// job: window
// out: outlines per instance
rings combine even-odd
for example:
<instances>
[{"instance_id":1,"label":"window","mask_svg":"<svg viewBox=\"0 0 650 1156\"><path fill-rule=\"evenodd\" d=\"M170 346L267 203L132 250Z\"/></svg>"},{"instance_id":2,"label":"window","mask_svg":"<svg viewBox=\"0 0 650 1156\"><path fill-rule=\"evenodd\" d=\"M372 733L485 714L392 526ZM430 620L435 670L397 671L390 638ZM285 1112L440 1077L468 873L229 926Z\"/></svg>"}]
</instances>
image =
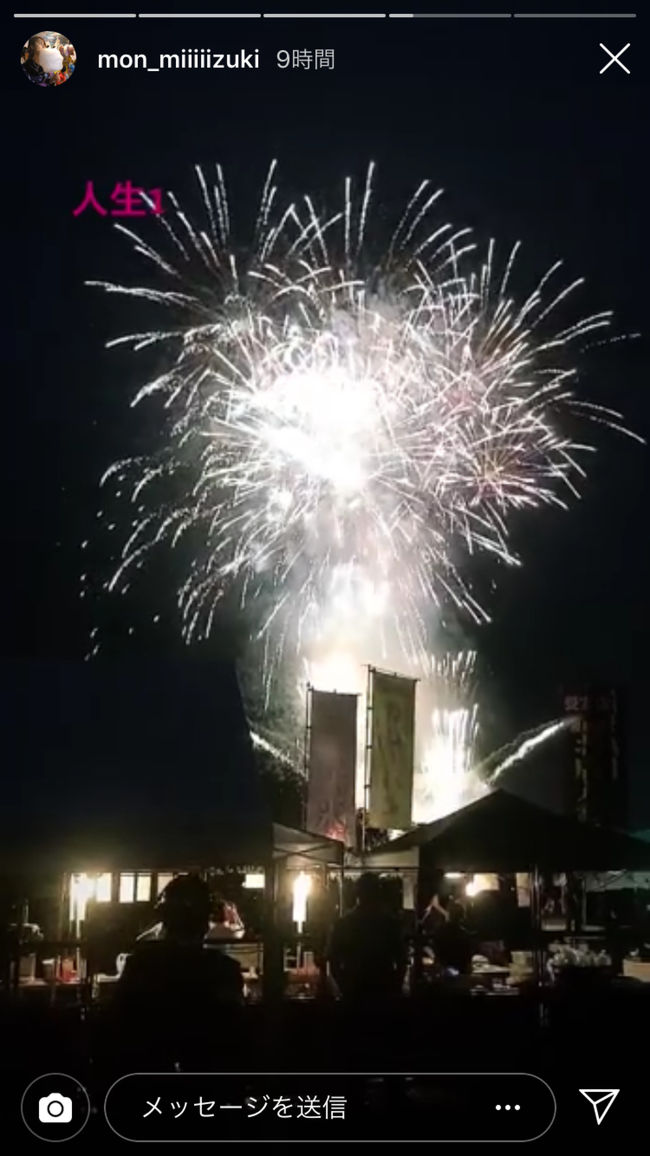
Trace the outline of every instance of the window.
<instances>
[{"instance_id":1,"label":"window","mask_svg":"<svg viewBox=\"0 0 650 1156\"><path fill-rule=\"evenodd\" d=\"M130 903L134 902L135 886L135 875L132 873L124 873L120 875L119 903Z\"/></svg>"},{"instance_id":2,"label":"window","mask_svg":"<svg viewBox=\"0 0 650 1156\"><path fill-rule=\"evenodd\" d=\"M262 873L246 873L243 886L247 889L258 890L264 889L265 883L265 875Z\"/></svg>"},{"instance_id":3,"label":"window","mask_svg":"<svg viewBox=\"0 0 650 1156\"><path fill-rule=\"evenodd\" d=\"M157 896L158 898L166 886L171 882L174 877L173 873L169 872L159 873L157 877Z\"/></svg>"},{"instance_id":4,"label":"window","mask_svg":"<svg viewBox=\"0 0 650 1156\"><path fill-rule=\"evenodd\" d=\"M95 898L97 902L110 902L112 898L112 877L111 873L103 873L98 876L96 882Z\"/></svg>"},{"instance_id":5,"label":"window","mask_svg":"<svg viewBox=\"0 0 650 1156\"><path fill-rule=\"evenodd\" d=\"M149 902L151 898L151 875L147 873L143 874L139 873L137 877L136 896L136 902Z\"/></svg>"}]
</instances>

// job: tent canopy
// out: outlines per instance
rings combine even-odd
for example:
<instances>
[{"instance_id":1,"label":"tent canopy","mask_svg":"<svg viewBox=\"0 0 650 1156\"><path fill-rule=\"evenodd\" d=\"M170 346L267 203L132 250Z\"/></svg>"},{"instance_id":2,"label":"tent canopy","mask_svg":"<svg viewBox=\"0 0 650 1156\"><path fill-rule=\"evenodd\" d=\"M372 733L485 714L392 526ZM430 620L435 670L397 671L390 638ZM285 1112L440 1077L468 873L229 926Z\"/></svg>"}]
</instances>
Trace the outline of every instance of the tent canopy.
<instances>
[{"instance_id":1,"label":"tent canopy","mask_svg":"<svg viewBox=\"0 0 650 1156\"><path fill-rule=\"evenodd\" d=\"M288 869L305 870L316 865L342 867L344 862L344 844L329 838L277 824L273 824L273 858L277 861L283 861Z\"/></svg>"},{"instance_id":2,"label":"tent canopy","mask_svg":"<svg viewBox=\"0 0 650 1156\"><path fill-rule=\"evenodd\" d=\"M256 826L230 823L227 827L217 819L195 825L184 822L174 836L168 830L158 831L147 825L136 831L131 830L129 839L117 828L108 829L103 844L97 845L97 827L93 828L92 846L82 837L57 845L50 862L65 871L81 871L93 874L105 871L152 870L180 870L218 868L265 868L278 861L291 870L308 870L318 866L342 866L344 851L341 843L282 825L264 822Z\"/></svg>"},{"instance_id":3,"label":"tent canopy","mask_svg":"<svg viewBox=\"0 0 650 1156\"><path fill-rule=\"evenodd\" d=\"M534 867L560 871L574 870L597 871L650 868L650 845L623 833L598 827L546 810L502 790L498 790L433 823L421 826L382 846L366 858L367 865L372 866L374 855L384 863L392 852L396 856L411 850L419 850L420 863L449 870L486 872L493 871L523 871Z\"/></svg>"}]
</instances>

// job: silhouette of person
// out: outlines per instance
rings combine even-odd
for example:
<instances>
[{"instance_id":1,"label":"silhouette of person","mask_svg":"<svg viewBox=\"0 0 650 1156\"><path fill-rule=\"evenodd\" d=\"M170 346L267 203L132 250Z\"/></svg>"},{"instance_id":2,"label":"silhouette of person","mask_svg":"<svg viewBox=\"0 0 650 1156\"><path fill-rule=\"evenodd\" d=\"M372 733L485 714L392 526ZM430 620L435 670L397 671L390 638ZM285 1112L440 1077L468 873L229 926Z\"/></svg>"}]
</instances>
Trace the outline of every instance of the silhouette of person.
<instances>
[{"instance_id":1,"label":"silhouette of person","mask_svg":"<svg viewBox=\"0 0 650 1156\"><path fill-rule=\"evenodd\" d=\"M332 933L328 955L332 974L343 999L357 1004L394 998L401 993L407 962L407 950L399 920L385 909L381 881L374 874L366 873L361 876L357 885L357 904L353 910L338 920Z\"/></svg>"},{"instance_id":2,"label":"silhouette of person","mask_svg":"<svg viewBox=\"0 0 650 1156\"><path fill-rule=\"evenodd\" d=\"M163 892L161 910L164 933L161 938L138 942L126 961L123 972L116 986L115 1008L120 1028L136 1035L139 1047L154 1046L177 1059L182 1055L193 1054L213 1038L223 1044L223 1031L230 1009L236 1009L242 1002L243 980L239 963L204 943L210 917L210 895L206 883L195 874L175 878Z\"/></svg>"},{"instance_id":3,"label":"silhouette of person","mask_svg":"<svg viewBox=\"0 0 650 1156\"><path fill-rule=\"evenodd\" d=\"M245 926L234 903L230 903L224 900L218 900L214 909L214 918L210 920L207 936L208 941L231 941L241 939L245 933Z\"/></svg>"},{"instance_id":4,"label":"silhouette of person","mask_svg":"<svg viewBox=\"0 0 650 1156\"><path fill-rule=\"evenodd\" d=\"M447 912L448 919L436 929L432 937L433 945L436 961L441 968L465 975L470 974L473 951L473 944L472 937L465 925L465 911L463 905L456 900L452 899L449 904Z\"/></svg>"},{"instance_id":5,"label":"silhouette of person","mask_svg":"<svg viewBox=\"0 0 650 1156\"><path fill-rule=\"evenodd\" d=\"M424 936L429 938L433 936L439 928L447 923L449 918L448 912L442 903L439 894L435 892L426 908L420 922L420 928Z\"/></svg>"}]
</instances>

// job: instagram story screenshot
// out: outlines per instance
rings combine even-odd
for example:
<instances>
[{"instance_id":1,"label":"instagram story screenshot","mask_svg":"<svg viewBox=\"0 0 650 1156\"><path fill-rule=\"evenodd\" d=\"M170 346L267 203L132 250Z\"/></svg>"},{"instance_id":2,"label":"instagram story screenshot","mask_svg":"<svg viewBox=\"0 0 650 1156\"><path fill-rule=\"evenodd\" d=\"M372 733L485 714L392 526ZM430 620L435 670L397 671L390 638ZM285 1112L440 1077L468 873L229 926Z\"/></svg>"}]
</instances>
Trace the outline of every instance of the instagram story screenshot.
<instances>
[{"instance_id":1,"label":"instagram story screenshot","mask_svg":"<svg viewBox=\"0 0 650 1156\"><path fill-rule=\"evenodd\" d=\"M52 1142L119 1152L131 1144L527 1144L553 1151L567 1142L602 1152L644 1127L650 1002L650 820L648 482L648 38L644 11L484 11L477 5L432 13L10 13L5 19L6 315L0 841L0 1084L3 1129L27 1152Z\"/></svg>"}]
</instances>

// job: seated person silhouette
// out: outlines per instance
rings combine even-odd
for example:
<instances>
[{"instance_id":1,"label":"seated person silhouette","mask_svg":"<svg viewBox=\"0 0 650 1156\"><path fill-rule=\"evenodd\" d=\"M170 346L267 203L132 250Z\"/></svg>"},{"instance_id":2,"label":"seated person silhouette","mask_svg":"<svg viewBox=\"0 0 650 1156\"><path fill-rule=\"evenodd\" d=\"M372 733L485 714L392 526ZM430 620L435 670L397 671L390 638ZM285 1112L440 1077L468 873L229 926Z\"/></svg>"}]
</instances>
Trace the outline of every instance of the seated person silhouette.
<instances>
[{"instance_id":1,"label":"seated person silhouette","mask_svg":"<svg viewBox=\"0 0 650 1156\"><path fill-rule=\"evenodd\" d=\"M244 924L235 905L221 899L215 905L213 918L210 919L209 928L207 934L207 940L211 942L240 940L246 932Z\"/></svg>"},{"instance_id":2,"label":"seated person silhouette","mask_svg":"<svg viewBox=\"0 0 650 1156\"><path fill-rule=\"evenodd\" d=\"M208 887L197 875L175 877L163 892L161 910L164 935L158 939L139 941L127 959L116 989L115 1009L120 1030L130 1034L138 1049L152 1047L176 1058L210 1045L213 1040L222 1049L224 1029L230 1021L230 1012L241 1004L243 988L241 969L235 961L206 945L204 939L209 925L210 899Z\"/></svg>"},{"instance_id":3,"label":"seated person silhouette","mask_svg":"<svg viewBox=\"0 0 650 1156\"><path fill-rule=\"evenodd\" d=\"M380 879L371 873L361 875L357 885L357 904L353 910L338 920L332 933L328 954L332 975L344 1001L359 1004L396 998L400 995L407 964L407 950L399 920L385 909Z\"/></svg>"},{"instance_id":4,"label":"seated person silhouette","mask_svg":"<svg viewBox=\"0 0 650 1156\"><path fill-rule=\"evenodd\" d=\"M473 939L465 925L465 911L463 905L456 900L451 899L447 911L447 920L439 925L432 935L432 943L437 964L443 971L466 976L471 973L473 950Z\"/></svg>"},{"instance_id":5,"label":"seated person silhouette","mask_svg":"<svg viewBox=\"0 0 650 1156\"><path fill-rule=\"evenodd\" d=\"M206 937L206 941L233 941L241 939L245 934L245 928L235 904L219 899L214 906L214 911L210 915ZM156 923L150 926L137 936L137 943L148 941L165 939L166 935L164 923L160 918Z\"/></svg>"}]
</instances>

